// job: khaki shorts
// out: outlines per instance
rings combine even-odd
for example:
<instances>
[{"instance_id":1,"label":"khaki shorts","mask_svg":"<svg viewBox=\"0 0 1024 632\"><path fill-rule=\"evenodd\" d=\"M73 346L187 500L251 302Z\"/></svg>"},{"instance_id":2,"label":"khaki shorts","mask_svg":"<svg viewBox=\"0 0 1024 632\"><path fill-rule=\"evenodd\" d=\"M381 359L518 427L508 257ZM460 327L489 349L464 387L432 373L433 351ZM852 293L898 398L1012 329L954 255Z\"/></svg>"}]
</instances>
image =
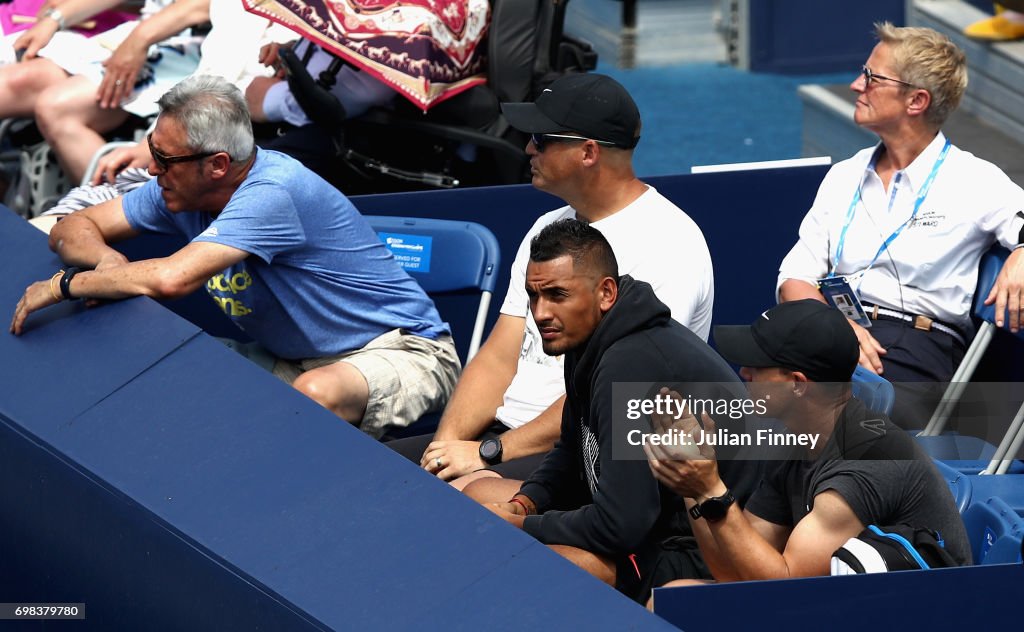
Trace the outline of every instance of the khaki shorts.
<instances>
[{"instance_id":1,"label":"khaki shorts","mask_svg":"<svg viewBox=\"0 0 1024 632\"><path fill-rule=\"evenodd\" d=\"M369 386L369 398L360 429L378 439L390 428L406 427L427 413L443 409L461 372L461 364L451 337L445 334L435 341L397 329L381 335L360 349L333 356L297 361L277 360L273 368L274 375L290 384L303 372L338 362L346 362L361 372Z\"/></svg>"}]
</instances>

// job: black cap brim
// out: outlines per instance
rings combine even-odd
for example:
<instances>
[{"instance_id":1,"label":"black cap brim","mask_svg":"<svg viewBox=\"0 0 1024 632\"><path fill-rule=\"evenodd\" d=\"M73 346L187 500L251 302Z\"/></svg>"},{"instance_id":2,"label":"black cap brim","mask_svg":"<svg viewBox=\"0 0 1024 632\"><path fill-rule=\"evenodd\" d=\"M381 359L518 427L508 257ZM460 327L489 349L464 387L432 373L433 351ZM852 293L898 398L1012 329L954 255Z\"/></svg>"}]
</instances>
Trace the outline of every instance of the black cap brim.
<instances>
[{"instance_id":1,"label":"black cap brim","mask_svg":"<svg viewBox=\"0 0 1024 632\"><path fill-rule=\"evenodd\" d=\"M717 350L725 359L734 364L741 366L760 368L779 366L779 362L771 358L760 346L755 340L751 326L741 325L739 326L715 326L714 331L714 340Z\"/></svg>"},{"instance_id":2,"label":"black cap brim","mask_svg":"<svg viewBox=\"0 0 1024 632\"><path fill-rule=\"evenodd\" d=\"M565 128L542 113L535 103L501 103L501 110L511 126L520 131L530 134L543 134L563 132Z\"/></svg>"}]
</instances>

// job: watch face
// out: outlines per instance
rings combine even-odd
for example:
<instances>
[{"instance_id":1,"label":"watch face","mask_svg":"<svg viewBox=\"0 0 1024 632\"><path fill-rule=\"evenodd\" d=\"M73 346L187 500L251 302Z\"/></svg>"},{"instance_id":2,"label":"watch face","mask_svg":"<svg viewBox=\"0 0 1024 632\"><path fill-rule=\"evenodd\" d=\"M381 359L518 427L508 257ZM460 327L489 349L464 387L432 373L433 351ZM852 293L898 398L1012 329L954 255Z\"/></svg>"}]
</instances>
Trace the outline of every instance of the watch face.
<instances>
[{"instance_id":1,"label":"watch face","mask_svg":"<svg viewBox=\"0 0 1024 632\"><path fill-rule=\"evenodd\" d=\"M489 461L498 456L500 449L500 444L497 439L488 439L481 444L480 451L481 456L485 461Z\"/></svg>"},{"instance_id":2,"label":"watch face","mask_svg":"<svg viewBox=\"0 0 1024 632\"><path fill-rule=\"evenodd\" d=\"M729 506L718 499L710 499L701 505L701 514L708 520L714 521L722 519L726 514Z\"/></svg>"}]
</instances>

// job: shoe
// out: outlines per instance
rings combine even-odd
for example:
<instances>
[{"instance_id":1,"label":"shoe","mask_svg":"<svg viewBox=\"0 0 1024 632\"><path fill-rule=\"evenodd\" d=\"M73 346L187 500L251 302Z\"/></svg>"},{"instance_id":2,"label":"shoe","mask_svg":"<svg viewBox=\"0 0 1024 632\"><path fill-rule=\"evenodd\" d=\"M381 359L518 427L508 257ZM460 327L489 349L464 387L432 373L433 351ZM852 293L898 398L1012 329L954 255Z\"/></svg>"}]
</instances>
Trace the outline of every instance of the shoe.
<instances>
[{"instance_id":1,"label":"shoe","mask_svg":"<svg viewBox=\"0 0 1024 632\"><path fill-rule=\"evenodd\" d=\"M1016 40L1024 38L1024 23L1008 19L1003 13L971 24L964 29L964 35L974 39L999 42Z\"/></svg>"}]
</instances>

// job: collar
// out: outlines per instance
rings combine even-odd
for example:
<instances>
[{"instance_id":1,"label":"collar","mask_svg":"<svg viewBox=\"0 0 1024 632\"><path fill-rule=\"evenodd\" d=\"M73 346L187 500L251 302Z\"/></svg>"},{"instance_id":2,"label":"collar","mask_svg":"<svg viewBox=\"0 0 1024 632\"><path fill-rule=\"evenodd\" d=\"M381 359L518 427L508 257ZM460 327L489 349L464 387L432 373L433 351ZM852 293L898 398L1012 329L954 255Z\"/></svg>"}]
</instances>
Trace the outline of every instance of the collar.
<instances>
[{"instance_id":1,"label":"collar","mask_svg":"<svg viewBox=\"0 0 1024 632\"><path fill-rule=\"evenodd\" d=\"M901 186L909 186L911 191L916 192L925 183L947 139L940 130L935 137L915 159L903 171ZM865 169L865 178L869 172L874 173L878 157L883 145L880 141L870 156Z\"/></svg>"}]
</instances>

